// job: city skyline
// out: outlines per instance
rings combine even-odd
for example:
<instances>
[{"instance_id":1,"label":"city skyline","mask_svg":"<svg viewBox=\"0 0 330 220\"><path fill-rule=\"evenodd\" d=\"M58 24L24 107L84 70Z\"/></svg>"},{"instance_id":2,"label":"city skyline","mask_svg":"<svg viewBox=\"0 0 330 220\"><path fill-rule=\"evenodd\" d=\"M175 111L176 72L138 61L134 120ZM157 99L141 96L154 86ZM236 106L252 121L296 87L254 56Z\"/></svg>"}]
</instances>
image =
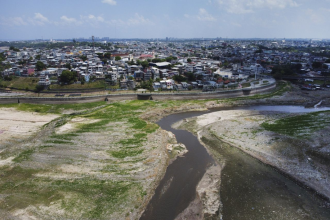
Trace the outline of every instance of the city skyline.
<instances>
[{"instance_id":1,"label":"city skyline","mask_svg":"<svg viewBox=\"0 0 330 220\"><path fill-rule=\"evenodd\" d=\"M330 30L326 28L330 22L330 0L322 0L315 2L308 0L250 0L246 1L240 0L214 0L204 1L198 0L186 1L182 0L176 1L157 2L146 0L139 2L131 0L104 0L90 1L86 0L78 1L50 1L32 0L28 2L20 0L7 1L3 0L1 4L4 10L0 18L0 30L2 34L0 40L20 40L88 38L92 36L115 38L164 38L168 37L181 38L280 38L297 38L328 39L330 35Z\"/></svg>"}]
</instances>

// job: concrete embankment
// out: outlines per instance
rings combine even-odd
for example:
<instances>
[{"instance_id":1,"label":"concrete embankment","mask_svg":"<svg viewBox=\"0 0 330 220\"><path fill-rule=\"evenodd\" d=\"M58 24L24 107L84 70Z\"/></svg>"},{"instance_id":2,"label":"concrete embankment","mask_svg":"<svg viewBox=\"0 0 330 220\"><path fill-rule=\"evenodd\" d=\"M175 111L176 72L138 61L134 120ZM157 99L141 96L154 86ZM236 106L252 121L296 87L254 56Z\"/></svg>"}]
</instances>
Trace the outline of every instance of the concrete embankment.
<instances>
[{"instance_id":1,"label":"concrete embankment","mask_svg":"<svg viewBox=\"0 0 330 220\"><path fill-rule=\"evenodd\" d=\"M26 97L22 96L18 97L0 97L0 104L19 103L53 104L70 103L79 103L90 102L103 101L107 98L109 101L126 100L137 100L137 93L132 93L130 94L113 94L93 96L73 97ZM228 98L252 95L272 90L276 88L276 83L256 88L250 91L242 90L243 89L235 90L228 90L212 92L205 92L187 93L183 92L173 93L151 93L152 99L155 100L172 100L195 99L201 99L224 98Z\"/></svg>"}]
</instances>

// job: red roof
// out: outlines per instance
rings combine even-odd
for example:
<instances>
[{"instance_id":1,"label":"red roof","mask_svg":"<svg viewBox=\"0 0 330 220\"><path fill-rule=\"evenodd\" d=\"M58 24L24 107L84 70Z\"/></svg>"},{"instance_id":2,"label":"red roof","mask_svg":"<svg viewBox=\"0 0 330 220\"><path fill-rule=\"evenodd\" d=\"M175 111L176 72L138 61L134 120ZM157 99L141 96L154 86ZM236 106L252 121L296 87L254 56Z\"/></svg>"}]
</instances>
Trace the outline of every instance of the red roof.
<instances>
[{"instance_id":1,"label":"red roof","mask_svg":"<svg viewBox=\"0 0 330 220\"><path fill-rule=\"evenodd\" d=\"M154 56L147 54L143 54L139 57L142 58L149 58L147 57L151 58Z\"/></svg>"}]
</instances>

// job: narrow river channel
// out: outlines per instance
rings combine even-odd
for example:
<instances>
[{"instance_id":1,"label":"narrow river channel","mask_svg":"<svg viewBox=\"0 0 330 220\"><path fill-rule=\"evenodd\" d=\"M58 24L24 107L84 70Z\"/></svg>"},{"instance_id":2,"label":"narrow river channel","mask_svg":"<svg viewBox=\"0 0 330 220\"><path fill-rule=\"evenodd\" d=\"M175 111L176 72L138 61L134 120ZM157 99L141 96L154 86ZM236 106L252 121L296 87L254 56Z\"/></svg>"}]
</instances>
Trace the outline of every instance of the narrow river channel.
<instances>
[{"instance_id":1,"label":"narrow river channel","mask_svg":"<svg viewBox=\"0 0 330 220\"><path fill-rule=\"evenodd\" d=\"M249 219L330 219L330 209L325 207L326 202L321 199L312 192L298 185L275 170L237 149L233 147L219 147L219 151L226 161L226 165L221 174L221 185L220 194L223 205L222 215L224 220ZM212 165L214 161L194 135L187 131L174 129L170 126L176 122L185 118L193 117L208 113L209 112L190 112L171 115L161 119L158 123L162 129L169 131L175 134L178 142L185 144L189 152L184 157L180 157L171 164L169 166L164 177L157 188L154 195L142 216L140 220L172 220L188 206L191 201L195 198L196 192L196 187L204 174L207 168ZM232 109L262 110L266 110L290 112L308 112L326 110L330 110L330 108L310 109L297 106L253 106L249 107L241 107Z\"/></svg>"}]
</instances>

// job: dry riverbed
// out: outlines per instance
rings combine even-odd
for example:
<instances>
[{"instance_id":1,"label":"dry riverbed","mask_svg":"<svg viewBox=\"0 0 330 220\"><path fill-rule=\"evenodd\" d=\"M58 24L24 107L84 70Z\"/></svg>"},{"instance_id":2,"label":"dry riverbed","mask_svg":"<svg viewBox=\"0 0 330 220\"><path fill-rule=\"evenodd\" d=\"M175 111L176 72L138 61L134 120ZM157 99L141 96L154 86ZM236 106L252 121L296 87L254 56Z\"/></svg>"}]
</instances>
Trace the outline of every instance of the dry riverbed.
<instances>
[{"instance_id":1,"label":"dry riverbed","mask_svg":"<svg viewBox=\"0 0 330 220\"><path fill-rule=\"evenodd\" d=\"M292 114L286 113L243 110L233 110L229 111L223 111L206 114L195 118L190 118L176 125L181 128L187 128L192 132L200 134L202 133L211 135L222 141L238 148L242 150L265 163L275 167L283 171L308 186L314 189L326 197L330 198L330 191L329 187L330 169L328 165L330 160L330 138L328 134L330 133L330 112L313 113L303 114Z\"/></svg>"},{"instance_id":2,"label":"dry riverbed","mask_svg":"<svg viewBox=\"0 0 330 220\"><path fill-rule=\"evenodd\" d=\"M210 108L260 104L302 104L312 102L314 98L302 95L294 95L297 89L290 92L265 98L241 100L237 99L222 100L174 101L155 102L125 101L104 105L85 114L71 115L64 114L78 112L71 109L63 109L61 114L42 114L35 112L24 112L13 109L0 108L7 116L1 121L0 134L1 139L0 148L0 219L45 219L49 218L66 219L88 218L97 219L138 219L152 196L170 161L179 156L184 156L186 149L169 133L160 129L152 123L167 115L180 112L205 110ZM203 128L209 127L224 140L234 145L251 144L241 148L266 163L277 165L276 160L285 166L279 168L293 171L300 165L307 166L313 178L316 174L315 188L324 185L324 172L319 168L315 174L315 159L328 152L328 141L320 131L312 134L319 139L307 139L303 144L310 143L313 148L305 147L302 154L296 146L294 152L304 155L308 152L307 162L302 159L285 165L285 161L296 155L279 144L297 140L292 137L257 130L262 122L275 120L286 116L282 114L256 113L246 115L242 112L232 112L225 115L202 116L199 121L187 120L182 125L197 135L198 131L207 131ZM216 210L222 209L219 196L220 174L223 163L207 170L197 189L197 198L177 219L201 219L217 215ZM222 157L210 148L209 151L216 159ZM324 99L326 104L330 101L321 95L317 97ZM10 122L7 117L15 117ZM326 194L326 188L321 192ZM330 132L324 128L323 132ZM18 126L16 131L14 125Z\"/></svg>"}]
</instances>

